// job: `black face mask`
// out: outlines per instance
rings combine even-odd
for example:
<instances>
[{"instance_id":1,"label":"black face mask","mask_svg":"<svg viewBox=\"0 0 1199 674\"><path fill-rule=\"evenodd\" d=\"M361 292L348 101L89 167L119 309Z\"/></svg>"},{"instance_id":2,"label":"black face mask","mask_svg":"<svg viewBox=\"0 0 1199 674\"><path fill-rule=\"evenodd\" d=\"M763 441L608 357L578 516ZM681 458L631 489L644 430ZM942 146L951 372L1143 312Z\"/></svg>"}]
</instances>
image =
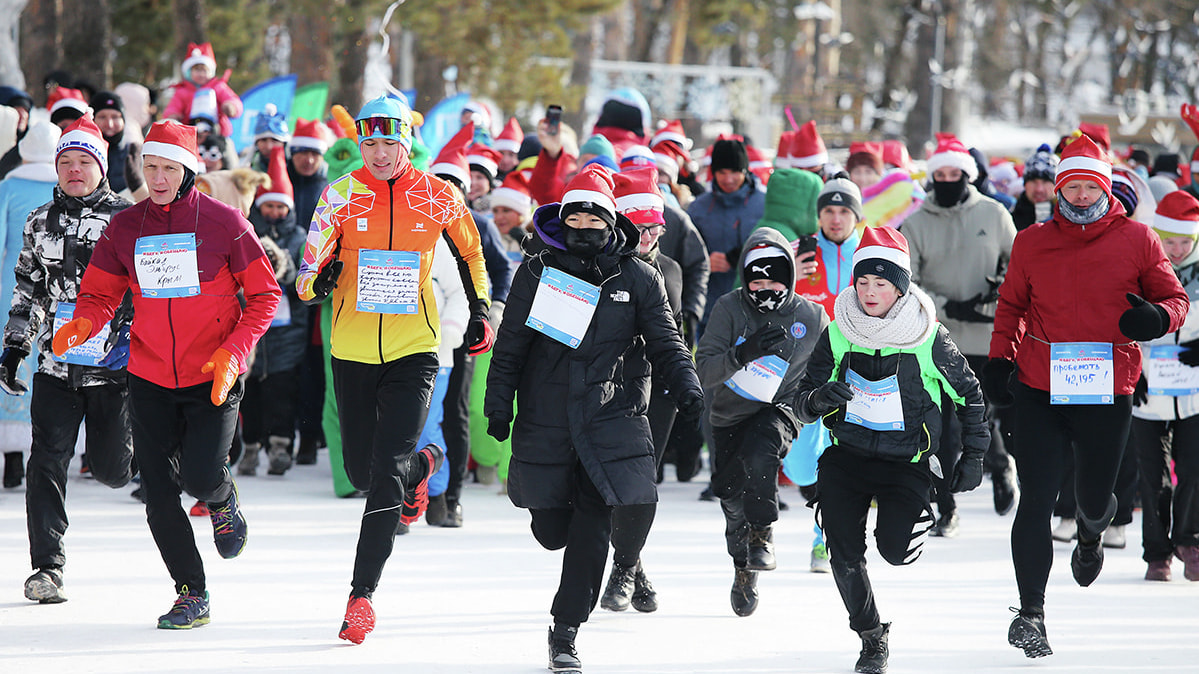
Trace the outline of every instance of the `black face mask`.
<instances>
[{"instance_id":1,"label":"black face mask","mask_svg":"<svg viewBox=\"0 0 1199 674\"><path fill-rule=\"evenodd\" d=\"M183 178L179 187L176 195L172 202L177 201L185 197L189 190L195 186L196 173L184 166L183 171Z\"/></svg>"},{"instance_id":2,"label":"black face mask","mask_svg":"<svg viewBox=\"0 0 1199 674\"><path fill-rule=\"evenodd\" d=\"M602 229L581 229L565 226L565 238L564 242L567 250L576 255L587 258L592 257L602 252L610 239L611 233L610 226Z\"/></svg>"},{"instance_id":3,"label":"black face mask","mask_svg":"<svg viewBox=\"0 0 1199 674\"><path fill-rule=\"evenodd\" d=\"M760 289L758 290L749 290L748 293L753 304L758 311L764 313L778 309L782 304L786 296L786 290L780 290Z\"/></svg>"},{"instance_id":4,"label":"black face mask","mask_svg":"<svg viewBox=\"0 0 1199 674\"><path fill-rule=\"evenodd\" d=\"M968 179L967 175L963 172L962 176L956 181L951 182L933 181L932 185L936 204L945 208L949 208L956 205L965 199L967 193Z\"/></svg>"}]
</instances>

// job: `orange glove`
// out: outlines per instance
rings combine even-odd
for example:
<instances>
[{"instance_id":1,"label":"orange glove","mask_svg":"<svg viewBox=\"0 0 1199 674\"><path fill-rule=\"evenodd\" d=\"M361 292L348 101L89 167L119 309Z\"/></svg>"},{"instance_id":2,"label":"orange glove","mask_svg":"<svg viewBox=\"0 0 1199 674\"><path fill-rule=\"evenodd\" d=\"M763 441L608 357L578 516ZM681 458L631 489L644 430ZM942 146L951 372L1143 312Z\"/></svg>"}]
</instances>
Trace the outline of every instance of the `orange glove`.
<instances>
[{"instance_id":1,"label":"orange glove","mask_svg":"<svg viewBox=\"0 0 1199 674\"><path fill-rule=\"evenodd\" d=\"M240 365L236 356L223 348L218 348L201 368L203 374L213 373L213 385L210 399L215 406L221 406L225 401L238 376Z\"/></svg>"},{"instance_id":2,"label":"orange glove","mask_svg":"<svg viewBox=\"0 0 1199 674\"><path fill-rule=\"evenodd\" d=\"M61 356L69 349L86 341L90 335L93 325L90 319L84 318L76 318L67 323L55 333L52 343L52 348L55 354Z\"/></svg>"}]
</instances>

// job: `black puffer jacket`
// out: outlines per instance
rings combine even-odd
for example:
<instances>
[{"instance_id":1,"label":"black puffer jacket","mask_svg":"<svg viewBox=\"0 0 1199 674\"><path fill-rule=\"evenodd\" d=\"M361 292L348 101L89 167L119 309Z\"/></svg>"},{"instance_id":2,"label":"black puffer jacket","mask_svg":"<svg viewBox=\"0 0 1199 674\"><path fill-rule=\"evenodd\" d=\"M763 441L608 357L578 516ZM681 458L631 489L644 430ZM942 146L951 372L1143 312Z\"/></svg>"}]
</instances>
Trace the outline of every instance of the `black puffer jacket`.
<instances>
[{"instance_id":1,"label":"black puffer jacket","mask_svg":"<svg viewBox=\"0 0 1199 674\"><path fill-rule=\"evenodd\" d=\"M276 279L283 291L280 304L286 303L286 309L281 308L276 311L276 319L257 344L251 375L259 379L269 375L294 369L298 367L306 351L310 334L308 322L309 310L298 297L294 283L298 268L301 262L306 238L306 230L298 224L295 210L289 211L288 215L276 221L267 221L256 206L251 209L250 220L258 237L272 240L285 255L283 260L270 260L276 271ZM287 316L286 323L280 319Z\"/></svg>"},{"instance_id":2,"label":"black puffer jacket","mask_svg":"<svg viewBox=\"0 0 1199 674\"><path fill-rule=\"evenodd\" d=\"M679 403L702 395L691 359L674 322L660 275L634 255L638 232L621 215L607 251L587 261L565 251L558 203L541 207L535 215L536 234L524 242L530 257L516 272L488 373L484 412L489 419L511 420L514 400L519 404L512 432L512 454L507 491L512 502L519 507L538 508L570 507L574 497L573 467L579 461L608 504L621 505L656 502L654 451L646 413L649 398L650 368L668 380L672 398ZM544 268L554 267L602 288L597 308L582 342L575 350L525 325Z\"/></svg>"}]
</instances>

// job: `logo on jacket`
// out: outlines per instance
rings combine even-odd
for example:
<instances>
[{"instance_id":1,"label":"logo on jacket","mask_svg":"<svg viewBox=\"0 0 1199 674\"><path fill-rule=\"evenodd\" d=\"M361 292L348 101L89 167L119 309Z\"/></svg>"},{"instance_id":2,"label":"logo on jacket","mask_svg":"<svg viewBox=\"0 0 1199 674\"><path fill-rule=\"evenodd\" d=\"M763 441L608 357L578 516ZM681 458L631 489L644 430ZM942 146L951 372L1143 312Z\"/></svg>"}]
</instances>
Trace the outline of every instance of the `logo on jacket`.
<instances>
[{"instance_id":1,"label":"logo on jacket","mask_svg":"<svg viewBox=\"0 0 1199 674\"><path fill-rule=\"evenodd\" d=\"M426 231L425 228L426 226L424 222L417 221L415 224L412 231Z\"/></svg>"},{"instance_id":2,"label":"logo on jacket","mask_svg":"<svg viewBox=\"0 0 1199 674\"><path fill-rule=\"evenodd\" d=\"M977 235L977 236L982 237L988 236L987 235L987 233L985 229L980 229Z\"/></svg>"},{"instance_id":3,"label":"logo on jacket","mask_svg":"<svg viewBox=\"0 0 1199 674\"><path fill-rule=\"evenodd\" d=\"M357 231L362 232L367 230L368 222L368 218L362 217L356 218Z\"/></svg>"},{"instance_id":4,"label":"logo on jacket","mask_svg":"<svg viewBox=\"0 0 1199 674\"><path fill-rule=\"evenodd\" d=\"M796 321L790 328L790 334L796 339L802 339L806 334L807 330L805 325L801 322Z\"/></svg>"},{"instance_id":5,"label":"logo on jacket","mask_svg":"<svg viewBox=\"0 0 1199 674\"><path fill-rule=\"evenodd\" d=\"M624 290L619 290L609 294L613 302L627 303L630 301L630 295L628 291Z\"/></svg>"}]
</instances>

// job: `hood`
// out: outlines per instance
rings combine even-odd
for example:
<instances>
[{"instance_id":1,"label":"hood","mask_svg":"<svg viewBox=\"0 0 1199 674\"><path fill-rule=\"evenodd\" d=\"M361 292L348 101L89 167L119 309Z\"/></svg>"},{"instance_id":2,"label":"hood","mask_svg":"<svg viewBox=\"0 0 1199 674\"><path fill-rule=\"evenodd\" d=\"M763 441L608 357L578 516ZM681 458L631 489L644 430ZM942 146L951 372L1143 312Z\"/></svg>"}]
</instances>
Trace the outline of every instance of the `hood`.
<instances>
[{"instance_id":1,"label":"hood","mask_svg":"<svg viewBox=\"0 0 1199 674\"><path fill-rule=\"evenodd\" d=\"M535 236L527 238L524 245L530 249L526 252L534 254L547 249L566 253L564 225L559 216L561 203L553 203L539 207L534 214L533 221ZM618 213L612 236L602 256L621 256L635 254L640 237L635 227L627 217Z\"/></svg>"},{"instance_id":2,"label":"hood","mask_svg":"<svg viewBox=\"0 0 1199 674\"><path fill-rule=\"evenodd\" d=\"M784 307L791 303L796 296L794 292L795 268L794 254L789 242L779 231L769 227L759 227L752 232L744 245L737 269L739 277L744 268L746 257L750 251L760 246L767 245L778 249L780 255L788 260L791 278L791 283L787 284ZM743 283L740 290L743 301L750 302L747 286Z\"/></svg>"},{"instance_id":3,"label":"hood","mask_svg":"<svg viewBox=\"0 0 1199 674\"><path fill-rule=\"evenodd\" d=\"M53 201L64 211L70 213L77 213L86 208L93 208L111 193L107 177L101 179L100 183L94 191L82 197L73 197L68 195L56 184L53 191Z\"/></svg>"},{"instance_id":4,"label":"hood","mask_svg":"<svg viewBox=\"0 0 1199 674\"><path fill-rule=\"evenodd\" d=\"M772 175L766 190L764 213L761 222L778 223L802 235L814 235L818 228L817 211L816 205L823 183L815 173L800 169L778 169Z\"/></svg>"}]
</instances>

